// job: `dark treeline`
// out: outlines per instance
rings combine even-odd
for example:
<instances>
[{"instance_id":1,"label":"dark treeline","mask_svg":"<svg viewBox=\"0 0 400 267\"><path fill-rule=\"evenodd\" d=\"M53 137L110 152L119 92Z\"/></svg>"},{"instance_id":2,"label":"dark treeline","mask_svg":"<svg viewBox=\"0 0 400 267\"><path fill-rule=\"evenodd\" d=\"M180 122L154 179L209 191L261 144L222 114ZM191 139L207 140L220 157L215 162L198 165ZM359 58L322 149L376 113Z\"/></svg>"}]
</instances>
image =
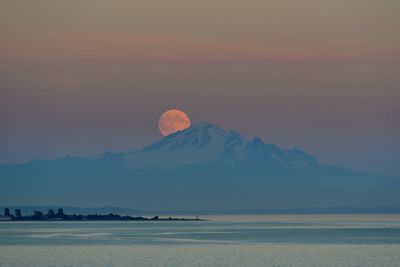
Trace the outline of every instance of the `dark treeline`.
<instances>
[{"instance_id":1,"label":"dark treeline","mask_svg":"<svg viewBox=\"0 0 400 267\"><path fill-rule=\"evenodd\" d=\"M174 218L170 217L166 218L160 218L157 216L151 217L151 218L139 216L120 215L111 213L104 215L98 214L80 215L76 214L68 215L70 214L65 214L62 208L59 208L57 212L50 208L46 214L36 209L32 215L23 216L20 209L15 209L14 214L11 213L9 208L5 208L4 212L4 216L0 216L0 221L60 221L58 220L67 221L164 221L168 220L173 221L189 221L200 220L198 217L194 219L180 218Z\"/></svg>"}]
</instances>

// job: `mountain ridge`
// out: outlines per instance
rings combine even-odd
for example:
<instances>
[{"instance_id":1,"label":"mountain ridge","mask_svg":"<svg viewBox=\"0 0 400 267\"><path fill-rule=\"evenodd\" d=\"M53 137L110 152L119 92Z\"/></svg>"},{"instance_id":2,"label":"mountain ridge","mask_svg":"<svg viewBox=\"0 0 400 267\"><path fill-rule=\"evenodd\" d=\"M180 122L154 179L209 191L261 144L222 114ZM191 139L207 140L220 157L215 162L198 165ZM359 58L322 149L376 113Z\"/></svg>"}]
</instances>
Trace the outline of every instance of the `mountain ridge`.
<instances>
[{"instance_id":1,"label":"mountain ridge","mask_svg":"<svg viewBox=\"0 0 400 267\"><path fill-rule=\"evenodd\" d=\"M306 152L298 148L288 149L283 149L272 143L265 144L261 138L257 137L249 139L234 131L227 131L211 123L201 122L193 125L193 126L181 131L178 131L159 140L151 144L136 150L125 152L113 152L107 151L95 157L85 157L68 155L54 159L35 159L25 163L7 164L0 164L0 165L22 165L40 163L46 162L63 161L75 162L93 160L115 160L120 157L129 161L131 156L141 153L148 153L157 151L170 152L183 148L189 144L198 146L196 147L192 146L193 151L198 153L198 150L206 145L207 141L212 140L211 136L207 136L207 130L211 129L214 133L220 136L216 137L225 140L219 145L221 149L217 150L213 159L219 161L228 160L236 156L236 159L241 159L239 155L235 154L239 148L246 151L241 151L249 154L248 156L254 159L270 156L270 160L276 159L285 160L291 160L298 159L308 163L317 162L315 158ZM199 137L192 133L196 131L200 131L202 135L202 139L191 140L190 138ZM176 140L183 138L185 140ZM205 162L211 162L211 159Z\"/></svg>"},{"instance_id":2,"label":"mountain ridge","mask_svg":"<svg viewBox=\"0 0 400 267\"><path fill-rule=\"evenodd\" d=\"M265 144L260 138L256 137L250 140L246 138L234 131L227 131L215 125L208 123L197 123L189 128L175 133L163 138L162 139L139 150L127 153L123 156L126 161L132 163L132 168L135 170L152 167L156 167L162 169L170 169L187 165L199 164L215 162L234 164L239 161L247 160L249 161L260 160L265 162L274 163L282 162L287 163L308 164L316 162L315 158L300 149L284 150L273 144ZM137 162L146 157L151 157L151 164L141 163Z\"/></svg>"},{"instance_id":3,"label":"mountain ridge","mask_svg":"<svg viewBox=\"0 0 400 267\"><path fill-rule=\"evenodd\" d=\"M380 206L400 206L400 180L395 178L371 175L319 163L313 156L297 148L289 149L282 149L271 143L266 144L258 137L249 139L233 131L227 131L210 123L198 123L187 129L174 133L138 150L122 153L108 152L94 158L69 157L53 160L32 161L26 164L0 164L0 188L6 188L0 195L0 203L43 205L56 199L57 203L67 206L111 206L138 207L142 209L166 210L189 209L270 209L341 206L375 207Z\"/></svg>"}]
</instances>

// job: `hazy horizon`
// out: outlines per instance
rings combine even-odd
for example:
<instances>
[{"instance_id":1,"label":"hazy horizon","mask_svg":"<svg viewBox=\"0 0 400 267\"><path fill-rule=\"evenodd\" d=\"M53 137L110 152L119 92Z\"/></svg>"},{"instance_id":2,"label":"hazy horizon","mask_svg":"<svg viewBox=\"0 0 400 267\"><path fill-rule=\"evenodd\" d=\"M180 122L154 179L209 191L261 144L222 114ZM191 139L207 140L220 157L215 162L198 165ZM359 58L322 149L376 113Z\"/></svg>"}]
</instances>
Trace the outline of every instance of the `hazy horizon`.
<instances>
[{"instance_id":1,"label":"hazy horizon","mask_svg":"<svg viewBox=\"0 0 400 267\"><path fill-rule=\"evenodd\" d=\"M248 267L271 266L293 267L326 266L398 267L400 259L400 0L201 0L67 0L0 0L0 267L7 267L153 267L157 266L172 267Z\"/></svg>"},{"instance_id":2,"label":"hazy horizon","mask_svg":"<svg viewBox=\"0 0 400 267\"><path fill-rule=\"evenodd\" d=\"M400 2L391 0L337 1L232 1L227 0L192 2L177 0L167 1L75 1L59 2L41 0L37 1L9 1L0 3L0 147L0 163L15 163L38 159L55 159L66 155L93 156L106 151L130 151L157 140L160 136L157 129L157 121L162 112L170 108L179 108L185 111L193 122L207 121L228 129L232 129L250 137L256 136L285 148L298 147L307 151L324 163L373 173L400 176L400 90L400 42L398 13Z\"/></svg>"}]
</instances>

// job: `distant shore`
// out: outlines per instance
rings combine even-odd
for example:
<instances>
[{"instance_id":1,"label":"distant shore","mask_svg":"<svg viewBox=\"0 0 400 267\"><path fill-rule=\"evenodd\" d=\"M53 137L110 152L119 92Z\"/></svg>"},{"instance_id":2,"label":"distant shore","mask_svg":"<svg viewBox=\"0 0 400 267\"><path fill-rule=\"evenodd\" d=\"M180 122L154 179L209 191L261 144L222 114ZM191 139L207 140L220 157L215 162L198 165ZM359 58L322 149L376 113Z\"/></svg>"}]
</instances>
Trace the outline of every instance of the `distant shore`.
<instances>
[{"instance_id":1,"label":"distant shore","mask_svg":"<svg viewBox=\"0 0 400 267\"><path fill-rule=\"evenodd\" d=\"M103 215L101 214L90 214L86 215L74 214L65 214L62 208L58 209L57 214L53 209L49 209L45 215L43 212L35 210L32 215L23 216L20 209L15 210L13 215L8 208L5 208L3 216L0 216L0 221L46 221L204 221L198 217L194 218L188 218L166 217L163 218L158 216L148 217L139 216L121 215L111 213Z\"/></svg>"},{"instance_id":2,"label":"distant shore","mask_svg":"<svg viewBox=\"0 0 400 267\"><path fill-rule=\"evenodd\" d=\"M63 210L68 214L118 214L151 217L155 215L162 217L167 217L171 216L176 217L194 217L198 215L202 216L215 215L298 215L313 214L317 215L340 214L400 214L400 206L392 207L387 207L383 206L379 207L348 207L344 206L312 208L314 207L304 208L293 208L245 209L220 209L216 210L204 209L189 209L151 210L112 206L100 207L88 207L66 206L62 206ZM40 211L57 210L57 206L51 205L32 206L26 205L12 206L14 205L0 205L0 211L4 211L7 207L10 210L14 211L18 209L24 214L32 214L36 211Z\"/></svg>"}]
</instances>

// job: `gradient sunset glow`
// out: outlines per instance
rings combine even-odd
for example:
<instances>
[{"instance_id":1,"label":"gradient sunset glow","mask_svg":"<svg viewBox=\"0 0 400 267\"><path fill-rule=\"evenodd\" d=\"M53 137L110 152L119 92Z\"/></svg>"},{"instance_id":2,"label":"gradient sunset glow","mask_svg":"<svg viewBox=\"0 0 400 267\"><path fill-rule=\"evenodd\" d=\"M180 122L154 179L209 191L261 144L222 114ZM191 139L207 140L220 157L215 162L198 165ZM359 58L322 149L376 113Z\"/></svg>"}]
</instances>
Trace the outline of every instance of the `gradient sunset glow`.
<instances>
[{"instance_id":1,"label":"gradient sunset glow","mask_svg":"<svg viewBox=\"0 0 400 267\"><path fill-rule=\"evenodd\" d=\"M68 154L80 156L96 156L105 150L122 151L138 148L159 138L159 131L155 125L161 113L170 107L178 107L190 114L191 120L211 122L229 129L235 129L248 136L257 136L285 147L300 146L325 162L354 169L400 176L400 125L398 121L400 110L400 22L399 17L400 1L384 0L318 0L242 1L220 0L188 1L178 0L61 1L41 0L37 1L3 1L0 5L0 163L24 162L34 159L53 159Z\"/></svg>"}]
</instances>

